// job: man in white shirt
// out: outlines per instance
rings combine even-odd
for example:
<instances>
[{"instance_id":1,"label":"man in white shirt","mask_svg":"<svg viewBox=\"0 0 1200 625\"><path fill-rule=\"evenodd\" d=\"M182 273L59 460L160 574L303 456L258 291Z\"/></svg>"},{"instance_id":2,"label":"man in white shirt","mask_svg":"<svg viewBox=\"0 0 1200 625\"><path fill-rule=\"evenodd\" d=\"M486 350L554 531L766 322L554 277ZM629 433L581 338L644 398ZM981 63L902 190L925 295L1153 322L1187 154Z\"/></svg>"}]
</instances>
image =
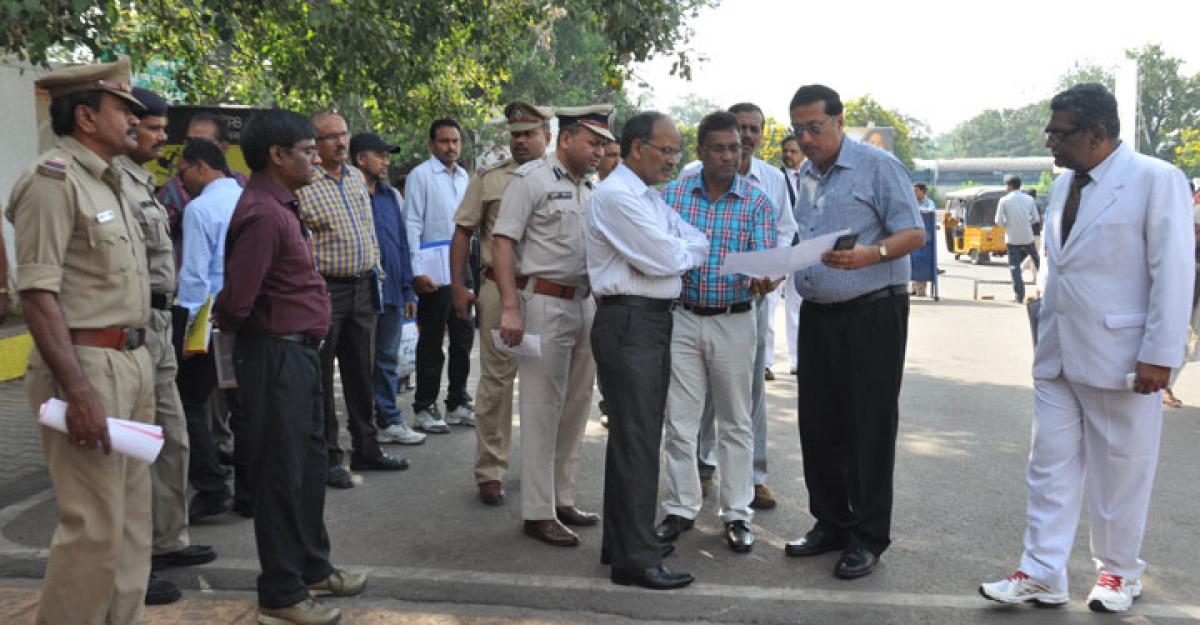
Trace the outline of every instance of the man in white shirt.
<instances>
[{"instance_id":1,"label":"man in white shirt","mask_svg":"<svg viewBox=\"0 0 1200 625\"><path fill-rule=\"evenodd\" d=\"M681 273L704 263L710 246L705 236L680 218L651 186L671 179L680 152L681 138L671 119L659 112L643 112L628 119L624 126L621 139L622 162L593 193L585 234L586 259L590 284L598 303L591 335L593 355L604 388L621 390L607 396L609 423L604 500L602 563L612 563L611 579L614 583L658 589L681 588L695 580L690 574L669 572L660 562L674 547L660 545L654 535L660 448L667 391L670 378L671 309L682 288Z\"/></svg>"},{"instance_id":2,"label":"man in white shirt","mask_svg":"<svg viewBox=\"0 0 1200 625\"><path fill-rule=\"evenodd\" d=\"M472 405L466 390L474 332L473 322L459 318L454 312L451 283L437 284L421 266L419 251L431 244L445 244L448 248L455 231L454 215L465 194L469 180L467 172L457 164L461 147L462 130L454 119L438 119L431 124L428 141L431 157L411 171L405 185L404 212L411 253L413 257L413 287L419 298L417 318L420 329L416 360L416 388L412 407L417 429L427 433L444 434L449 432L448 423L474 427L475 419ZM447 413L444 421L436 406L441 383L442 368L447 361L448 388L445 402ZM449 357L442 351L444 335L449 332Z\"/></svg>"},{"instance_id":3,"label":"man in white shirt","mask_svg":"<svg viewBox=\"0 0 1200 625\"><path fill-rule=\"evenodd\" d=\"M738 103L728 109L738 120L742 152L739 173L765 193L772 206L776 231L776 247L790 246L796 234L796 224L789 201L787 181L781 171L753 156L762 145L765 117L760 108L752 103ZM754 439L754 499L750 505L755 509L764 510L776 507L776 496L767 484L767 440L765 384L768 355L774 348L773 318L767 296L760 295L755 298L756 331L757 339L751 390ZM698 450L698 459L703 483L709 482L716 467L714 420L712 402L706 402L702 420ZM778 288L781 277L770 288L771 293Z\"/></svg>"},{"instance_id":4,"label":"man in white shirt","mask_svg":"<svg viewBox=\"0 0 1200 625\"><path fill-rule=\"evenodd\" d=\"M995 217L995 224L1005 228L1008 262L1013 282L1016 303L1025 302L1025 292L1021 266L1026 257L1032 258L1035 268L1040 268L1040 259L1034 243L1034 224L1039 221L1035 199L1021 191L1022 180L1014 175L1005 180L1009 193L999 200Z\"/></svg>"},{"instance_id":5,"label":"man in white shirt","mask_svg":"<svg viewBox=\"0 0 1200 625\"><path fill-rule=\"evenodd\" d=\"M785 310L786 328L790 366L790 375L796 375L798 364L798 349L797 345L799 312L803 300L796 289L793 275L785 279L785 284L780 291L785 301ZM783 164L782 169L788 186L789 208L795 204L795 195L800 179L800 168L805 159L796 137L789 133L781 143L781 149Z\"/></svg>"}]
</instances>

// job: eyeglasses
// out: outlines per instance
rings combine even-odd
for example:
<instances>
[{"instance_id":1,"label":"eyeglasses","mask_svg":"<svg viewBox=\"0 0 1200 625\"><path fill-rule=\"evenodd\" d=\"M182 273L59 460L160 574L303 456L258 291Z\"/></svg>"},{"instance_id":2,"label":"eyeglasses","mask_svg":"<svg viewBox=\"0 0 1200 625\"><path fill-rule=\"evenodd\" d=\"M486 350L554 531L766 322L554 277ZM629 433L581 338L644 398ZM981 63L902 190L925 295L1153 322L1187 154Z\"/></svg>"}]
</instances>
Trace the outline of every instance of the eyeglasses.
<instances>
[{"instance_id":1,"label":"eyeglasses","mask_svg":"<svg viewBox=\"0 0 1200 625\"><path fill-rule=\"evenodd\" d=\"M792 127L793 135L798 139L806 132L811 135L816 136L822 134L830 123L830 121L826 121L824 122L812 122L805 124L793 124Z\"/></svg>"},{"instance_id":2,"label":"eyeglasses","mask_svg":"<svg viewBox=\"0 0 1200 625\"><path fill-rule=\"evenodd\" d=\"M660 146L647 142L643 145L656 149L664 158L669 159L678 158L681 154L681 150L669 147Z\"/></svg>"},{"instance_id":3,"label":"eyeglasses","mask_svg":"<svg viewBox=\"0 0 1200 625\"><path fill-rule=\"evenodd\" d=\"M1083 129L1082 127L1076 127L1068 130L1045 128L1044 133L1047 140L1053 139L1056 141L1061 141Z\"/></svg>"},{"instance_id":4,"label":"eyeglasses","mask_svg":"<svg viewBox=\"0 0 1200 625\"><path fill-rule=\"evenodd\" d=\"M344 139L348 137L348 132L342 132L338 133L331 133L324 135L317 136L315 140L322 141L334 141L338 139Z\"/></svg>"}]
</instances>

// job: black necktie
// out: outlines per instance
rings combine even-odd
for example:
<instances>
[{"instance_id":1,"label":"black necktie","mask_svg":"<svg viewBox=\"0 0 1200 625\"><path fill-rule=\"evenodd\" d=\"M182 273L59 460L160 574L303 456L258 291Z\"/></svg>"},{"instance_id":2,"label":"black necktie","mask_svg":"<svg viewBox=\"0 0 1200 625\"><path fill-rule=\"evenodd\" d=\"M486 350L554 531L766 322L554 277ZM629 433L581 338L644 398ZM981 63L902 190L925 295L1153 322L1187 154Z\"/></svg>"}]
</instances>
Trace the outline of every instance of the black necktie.
<instances>
[{"instance_id":1,"label":"black necktie","mask_svg":"<svg viewBox=\"0 0 1200 625\"><path fill-rule=\"evenodd\" d=\"M1076 173L1073 178L1068 196L1065 203L1062 221L1062 229L1061 242L1063 246L1067 241L1071 230L1076 220L1081 199L1081 195L1083 187L1090 183L1092 178L1087 174L1080 174Z\"/></svg>"}]
</instances>

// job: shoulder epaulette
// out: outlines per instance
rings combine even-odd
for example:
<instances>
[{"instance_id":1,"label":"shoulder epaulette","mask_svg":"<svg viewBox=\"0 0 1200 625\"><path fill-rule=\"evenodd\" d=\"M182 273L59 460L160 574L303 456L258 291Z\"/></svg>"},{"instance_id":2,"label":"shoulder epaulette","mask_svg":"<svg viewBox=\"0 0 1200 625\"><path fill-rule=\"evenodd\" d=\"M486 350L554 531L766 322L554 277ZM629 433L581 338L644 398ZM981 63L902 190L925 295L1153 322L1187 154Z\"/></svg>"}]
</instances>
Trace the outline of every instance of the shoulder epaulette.
<instances>
[{"instance_id":1,"label":"shoulder epaulette","mask_svg":"<svg viewBox=\"0 0 1200 625\"><path fill-rule=\"evenodd\" d=\"M67 164L63 159L57 158L49 158L40 162L37 167L38 174L59 180L64 180L66 176Z\"/></svg>"}]
</instances>

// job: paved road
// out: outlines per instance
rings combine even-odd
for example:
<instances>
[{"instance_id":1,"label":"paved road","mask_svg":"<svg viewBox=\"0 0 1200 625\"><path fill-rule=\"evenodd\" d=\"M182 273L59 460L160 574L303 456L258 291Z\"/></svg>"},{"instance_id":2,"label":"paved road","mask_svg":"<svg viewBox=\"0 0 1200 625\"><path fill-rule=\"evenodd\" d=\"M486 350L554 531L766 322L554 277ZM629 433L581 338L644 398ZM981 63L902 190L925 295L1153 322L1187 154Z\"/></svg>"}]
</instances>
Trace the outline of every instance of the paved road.
<instances>
[{"instance_id":1,"label":"paved road","mask_svg":"<svg viewBox=\"0 0 1200 625\"><path fill-rule=\"evenodd\" d=\"M1081 602L1094 579L1087 553L1086 521L1082 524L1071 566L1072 604L1060 610L999 609L976 596L977 583L1010 573L1020 552L1025 490L1023 480L1032 411L1030 378L1031 346L1024 308L1013 304L1009 286L980 287L993 301L971 301L971 278L1006 279L1005 265L974 266L946 259L940 303L920 299L913 304L897 463L894 543L874 575L851 583L830 576L836 554L803 560L784 558L781 547L810 527L794 420L795 382L784 375L769 384L771 483L780 494L780 507L755 517L759 543L750 555L735 555L724 547L710 497L695 529L684 536L668 566L696 573L699 583L680 592L656 593L611 585L598 561L599 529L582 530L583 545L572 549L550 548L520 534L517 479L509 480L510 504L490 509L475 501L471 466L475 435L460 427L419 447L396 447L414 466L401 474L364 474L361 486L347 492L330 491L326 511L336 563L370 570L373 577L366 597L341 604L389 615L351 622L476 622L462 619L475 614L520 622L610 623L641 621L736 623L988 623L1019 618L1022 623L1091 623L1098 619ZM1135 623L1182 622L1200 617L1200 533L1195 530L1200 507L1195 485L1200 482L1200 409L1190 406L1166 413L1161 464L1143 556L1150 562ZM29 448L31 426L17 389L0 386L1 460L35 473L3 482L0 494L0 573L25 593L40 574L55 512L45 478ZM257 567L249 522L232 517L192 529L194 542L215 544L222 556L210 566L167 572L195 600L248 602ZM592 415L580 464L581 508L600 507L605 433ZM1183 402L1200 406L1200 368L1185 369L1175 389ZM786 373L786 347L781 315L776 336L776 373ZM434 612L446 621L411 620Z\"/></svg>"}]
</instances>

